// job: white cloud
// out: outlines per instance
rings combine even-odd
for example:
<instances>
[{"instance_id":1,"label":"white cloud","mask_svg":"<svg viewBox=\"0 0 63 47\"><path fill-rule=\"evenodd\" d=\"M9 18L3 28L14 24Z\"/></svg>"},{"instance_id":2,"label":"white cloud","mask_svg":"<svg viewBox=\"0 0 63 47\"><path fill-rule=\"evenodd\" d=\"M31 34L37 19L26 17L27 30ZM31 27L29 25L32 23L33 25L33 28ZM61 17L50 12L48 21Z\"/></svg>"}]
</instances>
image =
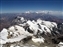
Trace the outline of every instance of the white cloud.
<instances>
[{"instance_id":1,"label":"white cloud","mask_svg":"<svg viewBox=\"0 0 63 47\"><path fill-rule=\"evenodd\" d=\"M49 14L54 15L58 15L56 16L63 15L63 12L61 11L49 11Z\"/></svg>"},{"instance_id":2,"label":"white cloud","mask_svg":"<svg viewBox=\"0 0 63 47\"><path fill-rule=\"evenodd\" d=\"M25 13L30 13L30 11L26 11Z\"/></svg>"},{"instance_id":3,"label":"white cloud","mask_svg":"<svg viewBox=\"0 0 63 47\"><path fill-rule=\"evenodd\" d=\"M59 16L59 15L63 16L63 11L53 11L49 10L51 11L47 10L42 10L44 11L40 10L38 11L27 11L24 13L34 13L34 12L38 14L38 13L42 13L47 14L55 15Z\"/></svg>"}]
</instances>

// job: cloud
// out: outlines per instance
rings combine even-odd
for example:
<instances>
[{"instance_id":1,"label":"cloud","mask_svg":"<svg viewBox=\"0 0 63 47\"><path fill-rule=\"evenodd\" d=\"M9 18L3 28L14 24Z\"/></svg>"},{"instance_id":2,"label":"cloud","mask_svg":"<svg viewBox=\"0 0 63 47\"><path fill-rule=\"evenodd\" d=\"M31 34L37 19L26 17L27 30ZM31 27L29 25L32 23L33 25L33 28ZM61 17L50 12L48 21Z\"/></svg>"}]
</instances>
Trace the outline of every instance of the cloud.
<instances>
[{"instance_id":1,"label":"cloud","mask_svg":"<svg viewBox=\"0 0 63 47\"><path fill-rule=\"evenodd\" d=\"M63 16L63 11L54 11L42 10L44 11L40 10L38 11L27 11L24 13L34 13L34 12L38 14L39 13L50 14L52 15Z\"/></svg>"},{"instance_id":2,"label":"cloud","mask_svg":"<svg viewBox=\"0 0 63 47\"><path fill-rule=\"evenodd\" d=\"M63 12L61 11L49 11L49 14L53 15L62 16L63 14Z\"/></svg>"}]
</instances>

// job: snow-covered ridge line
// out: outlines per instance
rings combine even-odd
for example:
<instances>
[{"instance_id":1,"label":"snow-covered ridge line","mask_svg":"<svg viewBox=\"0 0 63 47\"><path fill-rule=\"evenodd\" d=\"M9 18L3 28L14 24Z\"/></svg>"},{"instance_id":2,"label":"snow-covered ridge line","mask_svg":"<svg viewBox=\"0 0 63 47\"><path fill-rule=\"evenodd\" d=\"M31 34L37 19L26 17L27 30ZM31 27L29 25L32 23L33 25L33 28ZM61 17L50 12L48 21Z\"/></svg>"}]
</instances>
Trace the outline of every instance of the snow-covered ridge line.
<instances>
[{"instance_id":1,"label":"snow-covered ridge line","mask_svg":"<svg viewBox=\"0 0 63 47\"><path fill-rule=\"evenodd\" d=\"M54 22L46 21L39 19L35 20L37 21L33 20L32 21L30 20L26 20L25 18L21 17L17 17L15 20L15 24L17 24L12 26L7 29L4 28L0 33L1 34L0 37L0 44L3 44L17 42L18 40L18 42L24 39L24 38L31 37L32 37L32 41L36 43L38 42L41 43L45 43L45 39L47 42L53 43L54 43L58 44L60 41L59 42L57 41L59 36L60 38L63 34L62 35L63 31L62 33L63 29L61 28L63 28L63 24L58 24ZM55 40L57 42L54 42ZM60 31L60 32L59 33L59 31ZM40 41L39 42L39 40L40 40ZM52 41L53 41L53 42L52 42Z\"/></svg>"}]
</instances>

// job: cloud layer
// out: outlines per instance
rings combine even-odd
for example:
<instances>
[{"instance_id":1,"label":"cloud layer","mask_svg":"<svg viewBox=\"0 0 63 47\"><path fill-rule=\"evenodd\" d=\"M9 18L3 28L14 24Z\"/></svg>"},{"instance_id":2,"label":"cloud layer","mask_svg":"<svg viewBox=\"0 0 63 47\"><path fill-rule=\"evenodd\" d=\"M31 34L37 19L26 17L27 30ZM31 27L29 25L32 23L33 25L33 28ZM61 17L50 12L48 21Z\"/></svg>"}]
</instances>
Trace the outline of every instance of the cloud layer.
<instances>
[{"instance_id":1,"label":"cloud layer","mask_svg":"<svg viewBox=\"0 0 63 47\"><path fill-rule=\"evenodd\" d=\"M41 13L48 14L60 16L63 16L63 12L61 11L50 11L46 10L42 11L41 10L37 11L27 11L24 13Z\"/></svg>"}]
</instances>

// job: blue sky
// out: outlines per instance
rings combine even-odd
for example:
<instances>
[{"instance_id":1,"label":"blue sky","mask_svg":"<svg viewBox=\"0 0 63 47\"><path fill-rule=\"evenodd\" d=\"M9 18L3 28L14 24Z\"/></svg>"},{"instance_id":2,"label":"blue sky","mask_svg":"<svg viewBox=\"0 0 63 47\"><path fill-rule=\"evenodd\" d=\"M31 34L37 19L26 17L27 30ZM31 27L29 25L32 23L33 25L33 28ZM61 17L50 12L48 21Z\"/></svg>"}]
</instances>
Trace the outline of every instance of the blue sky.
<instances>
[{"instance_id":1,"label":"blue sky","mask_svg":"<svg viewBox=\"0 0 63 47\"><path fill-rule=\"evenodd\" d=\"M63 1L61 0L0 0L1 4L0 2L1 7L0 5L0 11L3 13L19 13L31 10L33 11L42 10L47 10L58 11L62 11L62 6L63 8L62 3Z\"/></svg>"}]
</instances>

